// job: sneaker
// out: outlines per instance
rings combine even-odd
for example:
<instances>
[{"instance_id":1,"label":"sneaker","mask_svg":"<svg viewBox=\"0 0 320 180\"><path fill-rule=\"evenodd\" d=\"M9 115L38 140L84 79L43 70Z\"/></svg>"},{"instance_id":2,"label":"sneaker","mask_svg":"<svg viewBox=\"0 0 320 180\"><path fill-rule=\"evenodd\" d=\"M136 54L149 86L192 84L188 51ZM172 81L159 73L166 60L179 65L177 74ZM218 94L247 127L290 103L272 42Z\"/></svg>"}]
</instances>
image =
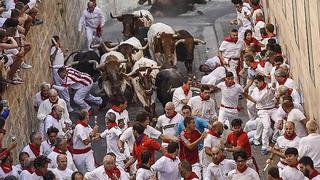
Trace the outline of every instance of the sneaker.
<instances>
[{"instance_id":1,"label":"sneaker","mask_svg":"<svg viewBox=\"0 0 320 180\"><path fill-rule=\"evenodd\" d=\"M254 139L253 142L253 143L255 146L259 146L261 144L258 140Z\"/></svg>"},{"instance_id":2,"label":"sneaker","mask_svg":"<svg viewBox=\"0 0 320 180\"><path fill-rule=\"evenodd\" d=\"M24 69L28 69L32 68L32 66L28 64L27 64L24 62L19 66Z\"/></svg>"},{"instance_id":3,"label":"sneaker","mask_svg":"<svg viewBox=\"0 0 320 180\"><path fill-rule=\"evenodd\" d=\"M39 19L34 19L32 22L33 27L34 26L38 25L43 24L44 21Z\"/></svg>"},{"instance_id":4,"label":"sneaker","mask_svg":"<svg viewBox=\"0 0 320 180\"><path fill-rule=\"evenodd\" d=\"M263 155L267 155L268 154L268 150L266 149L261 149L261 154Z\"/></svg>"}]
</instances>

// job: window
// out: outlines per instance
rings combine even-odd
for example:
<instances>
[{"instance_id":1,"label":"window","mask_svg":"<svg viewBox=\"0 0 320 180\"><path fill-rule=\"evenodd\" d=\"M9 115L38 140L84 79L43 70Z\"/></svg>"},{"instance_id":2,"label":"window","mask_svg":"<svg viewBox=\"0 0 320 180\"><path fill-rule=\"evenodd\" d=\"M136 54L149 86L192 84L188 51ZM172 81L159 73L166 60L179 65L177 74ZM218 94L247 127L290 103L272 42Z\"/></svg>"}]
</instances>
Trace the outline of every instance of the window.
<instances>
[{"instance_id":1,"label":"window","mask_svg":"<svg viewBox=\"0 0 320 180\"><path fill-rule=\"evenodd\" d=\"M298 24L297 9L297 0L292 0L292 5L293 17L294 33L295 37L295 41L297 45L298 49L299 47L299 37Z\"/></svg>"},{"instance_id":2,"label":"window","mask_svg":"<svg viewBox=\"0 0 320 180\"><path fill-rule=\"evenodd\" d=\"M304 6L305 14L305 21L307 42L307 53L308 57L309 69L310 76L313 82L313 84L315 84L314 67L313 56L312 37L311 30L310 13L310 0L305 0Z\"/></svg>"}]
</instances>

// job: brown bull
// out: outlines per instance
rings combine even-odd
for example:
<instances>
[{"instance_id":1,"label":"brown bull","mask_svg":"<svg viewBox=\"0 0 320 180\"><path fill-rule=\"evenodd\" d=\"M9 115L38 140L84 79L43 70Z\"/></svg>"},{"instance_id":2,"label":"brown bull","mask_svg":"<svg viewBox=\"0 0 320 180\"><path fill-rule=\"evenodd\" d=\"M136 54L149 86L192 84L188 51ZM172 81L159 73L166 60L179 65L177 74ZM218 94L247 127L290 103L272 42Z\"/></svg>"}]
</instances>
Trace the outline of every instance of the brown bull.
<instances>
[{"instance_id":1,"label":"brown bull","mask_svg":"<svg viewBox=\"0 0 320 180\"><path fill-rule=\"evenodd\" d=\"M114 17L110 11L110 16L111 18L116 19L121 22L122 22L123 26L123 32L124 39L127 39L133 36L135 32L136 29L142 25L143 25L143 22L141 22L140 18L144 17L143 16L140 12L140 16L137 16L133 14L122 14L124 15Z\"/></svg>"}]
</instances>

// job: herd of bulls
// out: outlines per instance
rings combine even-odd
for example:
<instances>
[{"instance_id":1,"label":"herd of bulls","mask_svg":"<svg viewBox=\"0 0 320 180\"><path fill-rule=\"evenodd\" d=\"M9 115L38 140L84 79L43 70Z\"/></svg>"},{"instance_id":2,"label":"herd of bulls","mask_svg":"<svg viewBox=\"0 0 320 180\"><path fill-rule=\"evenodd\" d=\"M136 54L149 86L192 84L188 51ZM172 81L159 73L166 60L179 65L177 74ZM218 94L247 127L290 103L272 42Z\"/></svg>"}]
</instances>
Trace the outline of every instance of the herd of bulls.
<instances>
[{"instance_id":1,"label":"herd of bulls","mask_svg":"<svg viewBox=\"0 0 320 180\"><path fill-rule=\"evenodd\" d=\"M90 74L94 80L99 80L100 88L103 89L108 98L112 98L120 95L125 97L130 102L134 96L139 100L147 111L155 114L155 101L157 96L162 105L172 100L172 95L171 88L175 88L181 86L183 77L177 68L177 61L184 61L188 73L192 74L192 67L194 56L194 51L195 45L206 43L202 40L194 38L188 31L184 30L175 31L173 28L163 23L155 23L152 14L146 10L140 10L130 14L124 14L119 16L115 16L110 13L111 18L116 19L123 24L123 30L122 32L124 41L120 43L115 43L108 41L95 45L90 46L97 51L75 52L74 60L71 64L67 62L70 56L66 60L67 65L70 65L83 72Z\"/></svg>"}]
</instances>

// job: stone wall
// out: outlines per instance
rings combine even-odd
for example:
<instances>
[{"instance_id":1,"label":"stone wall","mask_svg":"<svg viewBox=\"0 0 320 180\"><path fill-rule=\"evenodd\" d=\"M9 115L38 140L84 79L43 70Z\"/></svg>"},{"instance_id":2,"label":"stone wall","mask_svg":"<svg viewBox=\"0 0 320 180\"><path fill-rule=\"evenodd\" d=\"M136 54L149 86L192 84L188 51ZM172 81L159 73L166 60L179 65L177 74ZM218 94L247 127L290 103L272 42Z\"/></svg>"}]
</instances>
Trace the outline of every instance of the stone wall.
<instances>
[{"instance_id":1,"label":"stone wall","mask_svg":"<svg viewBox=\"0 0 320 180\"><path fill-rule=\"evenodd\" d=\"M11 112L10 116L6 123L7 132L6 137L8 139L14 135L18 141L18 146L15 151L18 152L24 147L21 147L29 142L28 138L30 133L37 128L37 123L36 114L33 105L33 96L39 89L39 84L44 81L51 82L51 72L48 67L49 63L49 46L52 35L59 35L62 42L62 49L69 49L70 51L64 53L68 55L72 50L79 49L82 43L82 39L77 30L78 21L84 5L84 1L74 0L43 0L39 6L40 13L39 17L44 20L44 24L32 27L27 37L27 38L33 45L31 52L27 55L26 59L28 63L32 64L33 68L26 70L22 70L21 77L25 80L25 84L19 85L9 85L6 92L3 97L9 101ZM6 140L3 144L7 144Z\"/></svg>"}]
</instances>

